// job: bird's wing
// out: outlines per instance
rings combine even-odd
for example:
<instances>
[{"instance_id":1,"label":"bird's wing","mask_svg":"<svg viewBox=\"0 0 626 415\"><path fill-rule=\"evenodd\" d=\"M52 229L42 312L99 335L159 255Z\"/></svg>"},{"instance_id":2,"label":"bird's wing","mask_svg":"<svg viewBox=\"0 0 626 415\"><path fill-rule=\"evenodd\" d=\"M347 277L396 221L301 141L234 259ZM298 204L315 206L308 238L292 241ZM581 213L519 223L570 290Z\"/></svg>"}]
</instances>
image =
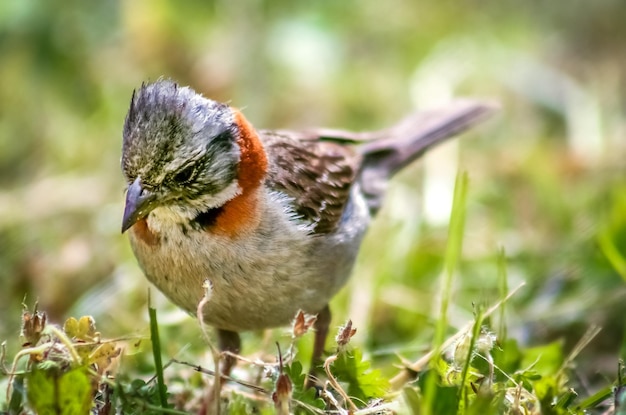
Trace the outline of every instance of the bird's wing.
<instances>
[{"instance_id":1,"label":"bird's wing","mask_svg":"<svg viewBox=\"0 0 626 415\"><path fill-rule=\"evenodd\" d=\"M349 197L352 183L358 180L372 215L379 209L389 180L394 174L418 158L435 145L473 126L495 112L498 106L490 101L459 99L441 108L412 114L390 128L369 132L355 132L327 129L321 129L298 132L286 131L262 131L261 135L267 150L271 165L267 181L268 185L289 195L294 199L294 210L306 220L313 224L315 233L329 233L336 229Z\"/></svg>"},{"instance_id":2,"label":"bird's wing","mask_svg":"<svg viewBox=\"0 0 626 415\"><path fill-rule=\"evenodd\" d=\"M270 163L266 183L268 187L286 194L293 199L293 210L305 221L311 224L312 234L325 234L333 232L337 228L350 195L350 189L360 168L361 158L353 148L336 142L324 141L320 135L313 132L302 133L287 131L260 131Z\"/></svg>"}]
</instances>

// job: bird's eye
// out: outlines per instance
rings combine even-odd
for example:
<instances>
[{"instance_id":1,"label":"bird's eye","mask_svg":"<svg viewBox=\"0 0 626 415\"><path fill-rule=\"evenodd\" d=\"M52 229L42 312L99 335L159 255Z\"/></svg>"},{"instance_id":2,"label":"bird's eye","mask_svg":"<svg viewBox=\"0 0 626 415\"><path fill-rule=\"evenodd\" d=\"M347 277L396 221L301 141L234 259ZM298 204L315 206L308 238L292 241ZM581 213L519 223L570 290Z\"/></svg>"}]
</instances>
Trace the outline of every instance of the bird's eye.
<instances>
[{"instance_id":1,"label":"bird's eye","mask_svg":"<svg viewBox=\"0 0 626 415\"><path fill-rule=\"evenodd\" d=\"M177 183L183 184L189 182L193 177L195 170L195 166L193 165L189 165L177 173L173 178Z\"/></svg>"}]
</instances>

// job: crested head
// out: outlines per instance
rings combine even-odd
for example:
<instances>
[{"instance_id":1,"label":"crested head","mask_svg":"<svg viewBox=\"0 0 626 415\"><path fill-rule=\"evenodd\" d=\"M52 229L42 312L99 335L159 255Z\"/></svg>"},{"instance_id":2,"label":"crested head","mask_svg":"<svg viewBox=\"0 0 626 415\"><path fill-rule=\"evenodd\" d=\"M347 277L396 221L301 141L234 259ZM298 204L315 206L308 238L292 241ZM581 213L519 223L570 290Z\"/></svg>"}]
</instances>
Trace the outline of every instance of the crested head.
<instances>
[{"instance_id":1,"label":"crested head","mask_svg":"<svg viewBox=\"0 0 626 415\"><path fill-rule=\"evenodd\" d=\"M192 216L205 209L218 206L234 196L237 190L237 168L240 158L240 148L237 142L240 135L233 110L227 105L205 98L188 87L180 87L170 80L160 80L154 83L141 85L133 94L123 130L122 169L128 183L137 183L142 193L149 192L154 200L150 207L165 206L179 211L185 216Z\"/></svg>"}]
</instances>

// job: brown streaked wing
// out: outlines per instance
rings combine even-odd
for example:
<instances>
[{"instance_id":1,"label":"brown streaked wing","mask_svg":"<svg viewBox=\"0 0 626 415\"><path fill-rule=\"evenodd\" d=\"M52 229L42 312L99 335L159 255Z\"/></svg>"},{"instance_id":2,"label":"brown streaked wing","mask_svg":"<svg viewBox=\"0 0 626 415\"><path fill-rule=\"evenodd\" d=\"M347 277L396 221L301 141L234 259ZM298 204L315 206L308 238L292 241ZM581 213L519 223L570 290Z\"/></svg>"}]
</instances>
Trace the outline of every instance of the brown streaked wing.
<instances>
[{"instance_id":1,"label":"brown streaked wing","mask_svg":"<svg viewBox=\"0 0 626 415\"><path fill-rule=\"evenodd\" d=\"M294 199L294 211L306 221L312 223L312 233L317 234L325 234L333 232L337 227L350 195L350 190L360 166L361 158L351 147L342 145L336 142L324 141L313 132L302 133L286 131L266 131L259 131L270 162L266 184L271 188L285 193Z\"/></svg>"}]
</instances>

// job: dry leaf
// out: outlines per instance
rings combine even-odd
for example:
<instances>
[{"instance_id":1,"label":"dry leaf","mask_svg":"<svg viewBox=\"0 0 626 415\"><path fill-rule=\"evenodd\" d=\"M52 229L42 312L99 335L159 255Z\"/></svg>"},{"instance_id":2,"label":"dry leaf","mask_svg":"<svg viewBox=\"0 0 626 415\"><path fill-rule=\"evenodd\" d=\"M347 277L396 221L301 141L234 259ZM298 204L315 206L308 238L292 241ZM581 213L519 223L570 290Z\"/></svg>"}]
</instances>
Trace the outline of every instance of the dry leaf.
<instances>
[{"instance_id":1,"label":"dry leaf","mask_svg":"<svg viewBox=\"0 0 626 415\"><path fill-rule=\"evenodd\" d=\"M309 315L305 313L301 310L299 310L292 324L292 334L293 338L298 338L302 336L307 333L317 320L317 316L313 315Z\"/></svg>"},{"instance_id":2,"label":"dry leaf","mask_svg":"<svg viewBox=\"0 0 626 415\"><path fill-rule=\"evenodd\" d=\"M350 341L350 339L354 336L356 332L356 328L352 328L352 321L348 320L345 326L340 327L337 335L335 339L339 347L343 347L347 345Z\"/></svg>"}]
</instances>

